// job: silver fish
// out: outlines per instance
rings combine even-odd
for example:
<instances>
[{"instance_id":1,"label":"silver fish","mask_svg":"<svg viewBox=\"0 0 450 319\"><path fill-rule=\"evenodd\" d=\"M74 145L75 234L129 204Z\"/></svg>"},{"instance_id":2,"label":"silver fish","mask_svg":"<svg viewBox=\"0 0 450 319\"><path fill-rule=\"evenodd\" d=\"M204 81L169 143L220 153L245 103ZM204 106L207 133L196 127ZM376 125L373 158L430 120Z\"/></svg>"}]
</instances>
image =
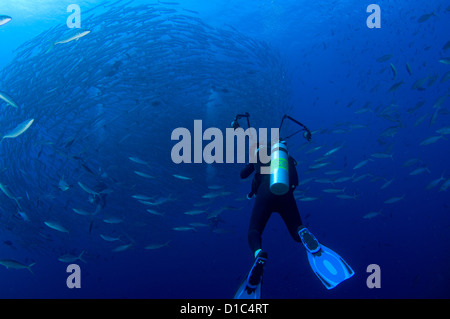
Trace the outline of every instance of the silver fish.
<instances>
[{"instance_id":1,"label":"silver fish","mask_svg":"<svg viewBox=\"0 0 450 319\"><path fill-rule=\"evenodd\" d=\"M299 185L304 185L315 179L314 177L310 177L312 178L301 179L299 183Z\"/></svg>"},{"instance_id":2,"label":"silver fish","mask_svg":"<svg viewBox=\"0 0 450 319\"><path fill-rule=\"evenodd\" d=\"M412 158L404 162L403 167L408 167L413 165L420 161L420 159L416 158Z\"/></svg>"},{"instance_id":3,"label":"silver fish","mask_svg":"<svg viewBox=\"0 0 450 319\"><path fill-rule=\"evenodd\" d=\"M122 245L117 247L113 249L113 252L121 252L129 249L132 245L133 244L125 244L127 245Z\"/></svg>"},{"instance_id":4,"label":"silver fish","mask_svg":"<svg viewBox=\"0 0 450 319\"><path fill-rule=\"evenodd\" d=\"M393 158L392 154L384 153L375 153L371 154L372 157L380 159L384 159L389 158L393 159Z\"/></svg>"},{"instance_id":5,"label":"silver fish","mask_svg":"<svg viewBox=\"0 0 450 319\"><path fill-rule=\"evenodd\" d=\"M58 222L52 221L45 221L44 224L50 228L60 232L70 233L69 232L65 227L61 226Z\"/></svg>"},{"instance_id":6,"label":"silver fish","mask_svg":"<svg viewBox=\"0 0 450 319\"><path fill-rule=\"evenodd\" d=\"M188 231L192 230L195 231L197 230L193 227L181 226L180 227L176 227L172 228L173 230L178 231Z\"/></svg>"},{"instance_id":7,"label":"silver fish","mask_svg":"<svg viewBox=\"0 0 450 319\"><path fill-rule=\"evenodd\" d=\"M400 126L391 126L384 130L380 135L380 137L393 137L398 133L399 127Z\"/></svg>"},{"instance_id":8,"label":"silver fish","mask_svg":"<svg viewBox=\"0 0 450 319\"><path fill-rule=\"evenodd\" d=\"M321 168L330 164L329 162L324 162L326 163L320 163L309 166L310 169L316 169Z\"/></svg>"},{"instance_id":9,"label":"silver fish","mask_svg":"<svg viewBox=\"0 0 450 319\"><path fill-rule=\"evenodd\" d=\"M210 192L212 193L208 193L202 196L202 198L209 199L215 198L220 196L220 193L216 193Z\"/></svg>"},{"instance_id":10,"label":"silver fish","mask_svg":"<svg viewBox=\"0 0 450 319\"><path fill-rule=\"evenodd\" d=\"M173 174L172 176L179 179L184 180L192 180L192 178L183 176L181 175Z\"/></svg>"},{"instance_id":11,"label":"silver fish","mask_svg":"<svg viewBox=\"0 0 450 319\"><path fill-rule=\"evenodd\" d=\"M336 152L342 148L344 146L342 145L340 146L335 148L325 153L324 156L328 156Z\"/></svg>"},{"instance_id":12,"label":"silver fish","mask_svg":"<svg viewBox=\"0 0 450 319\"><path fill-rule=\"evenodd\" d=\"M388 187L394 180L394 178L392 178L392 179L383 184L380 188L380 189L384 189Z\"/></svg>"},{"instance_id":13,"label":"silver fish","mask_svg":"<svg viewBox=\"0 0 450 319\"><path fill-rule=\"evenodd\" d=\"M164 216L165 213L159 212L155 210L149 209L145 210L151 214L159 216Z\"/></svg>"},{"instance_id":14,"label":"silver fish","mask_svg":"<svg viewBox=\"0 0 450 319\"><path fill-rule=\"evenodd\" d=\"M428 171L428 173L431 173L429 169L426 167L420 167L412 171L409 175L413 176L421 174L425 172L426 171Z\"/></svg>"},{"instance_id":15,"label":"silver fish","mask_svg":"<svg viewBox=\"0 0 450 319\"><path fill-rule=\"evenodd\" d=\"M444 83L449 80L450 80L450 71L447 71L442 77L440 81L440 83Z\"/></svg>"},{"instance_id":16,"label":"silver fish","mask_svg":"<svg viewBox=\"0 0 450 319\"><path fill-rule=\"evenodd\" d=\"M393 92L397 90L397 89L405 82L401 81L399 82L398 82L394 84L389 88L389 92Z\"/></svg>"},{"instance_id":17,"label":"silver fish","mask_svg":"<svg viewBox=\"0 0 450 319\"><path fill-rule=\"evenodd\" d=\"M73 210L76 214L84 216L87 216L92 215L90 213L85 211L81 209L79 209L73 208Z\"/></svg>"},{"instance_id":18,"label":"silver fish","mask_svg":"<svg viewBox=\"0 0 450 319\"><path fill-rule=\"evenodd\" d=\"M435 123L439 114L440 110L440 108L436 108L432 115L429 123L429 127L433 126Z\"/></svg>"},{"instance_id":19,"label":"silver fish","mask_svg":"<svg viewBox=\"0 0 450 319\"><path fill-rule=\"evenodd\" d=\"M354 195L340 194L335 196L340 199L357 199L358 195L356 194Z\"/></svg>"},{"instance_id":20,"label":"silver fish","mask_svg":"<svg viewBox=\"0 0 450 319\"><path fill-rule=\"evenodd\" d=\"M441 106L445 101L449 95L446 94L438 98L437 99L433 105L433 108L440 108Z\"/></svg>"},{"instance_id":21,"label":"silver fish","mask_svg":"<svg viewBox=\"0 0 450 319\"><path fill-rule=\"evenodd\" d=\"M328 171L323 174L327 175L334 175L338 174L342 172L342 170L330 170L332 171Z\"/></svg>"},{"instance_id":22,"label":"silver fish","mask_svg":"<svg viewBox=\"0 0 450 319\"><path fill-rule=\"evenodd\" d=\"M333 184L333 180L326 178L320 178L322 179L317 179L313 180L317 183L328 184Z\"/></svg>"},{"instance_id":23,"label":"silver fish","mask_svg":"<svg viewBox=\"0 0 450 319\"><path fill-rule=\"evenodd\" d=\"M397 75L397 71L395 67L391 62L390 65L390 66L393 73L393 78L395 79Z\"/></svg>"},{"instance_id":24,"label":"silver fish","mask_svg":"<svg viewBox=\"0 0 450 319\"><path fill-rule=\"evenodd\" d=\"M208 227L210 226L204 223L196 222L192 222L194 223L189 223L190 226L195 227Z\"/></svg>"},{"instance_id":25,"label":"silver fish","mask_svg":"<svg viewBox=\"0 0 450 319\"><path fill-rule=\"evenodd\" d=\"M100 234L99 236L104 240L110 242L118 241L121 239L118 237L113 237L105 235Z\"/></svg>"},{"instance_id":26,"label":"silver fish","mask_svg":"<svg viewBox=\"0 0 450 319\"><path fill-rule=\"evenodd\" d=\"M209 188L208 189L214 190L218 190L224 187L223 185L211 185L207 187Z\"/></svg>"},{"instance_id":27,"label":"silver fish","mask_svg":"<svg viewBox=\"0 0 450 319\"><path fill-rule=\"evenodd\" d=\"M358 182L370 176L372 176L372 174L368 173L361 175L357 177L353 178L353 182Z\"/></svg>"},{"instance_id":28,"label":"silver fish","mask_svg":"<svg viewBox=\"0 0 450 319\"><path fill-rule=\"evenodd\" d=\"M170 240L164 243L156 244L150 244L145 247L144 248L144 249L149 250L153 250L162 248L168 246L168 245L170 242Z\"/></svg>"},{"instance_id":29,"label":"silver fish","mask_svg":"<svg viewBox=\"0 0 450 319\"><path fill-rule=\"evenodd\" d=\"M433 136L426 139L421 142L420 145L428 145L432 144L436 142L442 138L444 137L441 135L437 135L439 136Z\"/></svg>"},{"instance_id":30,"label":"silver fish","mask_svg":"<svg viewBox=\"0 0 450 319\"><path fill-rule=\"evenodd\" d=\"M404 199L405 195L404 195L400 197L393 197L383 202L386 204L390 204L395 203Z\"/></svg>"},{"instance_id":31,"label":"silver fish","mask_svg":"<svg viewBox=\"0 0 450 319\"><path fill-rule=\"evenodd\" d=\"M439 191L446 191L450 186L450 178L446 180L441 186Z\"/></svg>"},{"instance_id":32,"label":"silver fish","mask_svg":"<svg viewBox=\"0 0 450 319\"><path fill-rule=\"evenodd\" d=\"M92 31L86 30L84 31L82 31L78 32L74 35L62 40L55 42L54 45L61 44L69 43L70 42L75 40L77 41L81 38L85 36L91 32Z\"/></svg>"},{"instance_id":33,"label":"silver fish","mask_svg":"<svg viewBox=\"0 0 450 319\"><path fill-rule=\"evenodd\" d=\"M156 206L160 205L169 201L173 200L170 194L168 197L161 197L157 199L153 202L149 201L146 201L138 200L145 205Z\"/></svg>"},{"instance_id":34,"label":"silver fish","mask_svg":"<svg viewBox=\"0 0 450 319\"><path fill-rule=\"evenodd\" d=\"M15 198L9 191L6 186L7 185L4 185L0 183L0 189L7 197L11 199L15 199Z\"/></svg>"},{"instance_id":35,"label":"silver fish","mask_svg":"<svg viewBox=\"0 0 450 319\"><path fill-rule=\"evenodd\" d=\"M123 222L123 220L119 218L115 217L109 217L102 220L106 223L111 224L118 224L122 222Z\"/></svg>"},{"instance_id":36,"label":"silver fish","mask_svg":"<svg viewBox=\"0 0 450 319\"><path fill-rule=\"evenodd\" d=\"M353 167L353 169L358 169L366 165L369 161L374 161L370 159L365 159L367 160L364 160L360 162Z\"/></svg>"},{"instance_id":37,"label":"silver fish","mask_svg":"<svg viewBox=\"0 0 450 319\"><path fill-rule=\"evenodd\" d=\"M150 197L145 195L137 194L136 195L132 195L132 197L138 200L143 201L148 201L153 200L154 197Z\"/></svg>"},{"instance_id":38,"label":"silver fish","mask_svg":"<svg viewBox=\"0 0 450 319\"><path fill-rule=\"evenodd\" d=\"M15 108L18 108L18 106L16 102L7 94L4 92L0 92L0 99L1 99L9 105Z\"/></svg>"},{"instance_id":39,"label":"silver fish","mask_svg":"<svg viewBox=\"0 0 450 319\"><path fill-rule=\"evenodd\" d=\"M147 165L148 165L148 162L145 161L137 157L129 157L130 160L138 164Z\"/></svg>"},{"instance_id":40,"label":"silver fish","mask_svg":"<svg viewBox=\"0 0 450 319\"><path fill-rule=\"evenodd\" d=\"M139 176L150 179L153 179L154 177L148 174L138 171L135 171L133 172Z\"/></svg>"},{"instance_id":41,"label":"silver fish","mask_svg":"<svg viewBox=\"0 0 450 319\"><path fill-rule=\"evenodd\" d=\"M9 16L5 15L0 15L0 26L4 25L11 21L13 19Z\"/></svg>"},{"instance_id":42,"label":"silver fish","mask_svg":"<svg viewBox=\"0 0 450 319\"><path fill-rule=\"evenodd\" d=\"M322 148L324 146L318 146L314 148L307 151L306 154L309 154L314 152Z\"/></svg>"},{"instance_id":43,"label":"silver fish","mask_svg":"<svg viewBox=\"0 0 450 319\"><path fill-rule=\"evenodd\" d=\"M66 191L70 188L69 184L66 182L65 181L63 176L59 182L58 187L61 191L65 192Z\"/></svg>"},{"instance_id":44,"label":"silver fish","mask_svg":"<svg viewBox=\"0 0 450 319\"><path fill-rule=\"evenodd\" d=\"M31 269L32 266L36 264L34 263L32 263L29 265L28 266L21 263L17 261L10 259L2 259L4 260L0 260L0 265L2 265L8 269L27 269L32 273L33 273Z\"/></svg>"},{"instance_id":45,"label":"silver fish","mask_svg":"<svg viewBox=\"0 0 450 319\"><path fill-rule=\"evenodd\" d=\"M422 23L426 21L432 17L432 16L436 16L436 15L433 10L433 12L431 13L429 13L421 15L417 21L417 22Z\"/></svg>"},{"instance_id":46,"label":"silver fish","mask_svg":"<svg viewBox=\"0 0 450 319\"><path fill-rule=\"evenodd\" d=\"M21 209L22 209L20 204L17 198L14 197L9 191L6 186L7 185L4 185L0 183L0 190L9 198L15 201L17 204L20 210Z\"/></svg>"},{"instance_id":47,"label":"silver fish","mask_svg":"<svg viewBox=\"0 0 450 319\"><path fill-rule=\"evenodd\" d=\"M299 198L298 200L307 202L308 201L314 201L320 199L317 197L301 197L303 198Z\"/></svg>"},{"instance_id":48,"label":"silver fish","mask_svg":"<svg viewBox=\"0 0 450 319\"><path fill-rule=\"evenodd\" d=\"M410 65L408 64L410 63L406 63L406 65L407 71L409 75L412 75L412 70Z\"/></svg>"},{"instance_id":49,"label":"silver fish","mask_svg":"<svg viewBox=\"0 0 450 319\"><path fill-rule=\"evenodd\" d=\"M68 254L66 254L58 258L59 261L67 263L72 263L77 261L78 260L83 261L81 262L87 263L82 257L85 252L84 250L79 254L81 255L75 256Z\"/></svg>"},{"instance_id":50,"label":"silver fish","mask_svg":"<svg viewBox=\"0 0 450 319\"><path fill-rule=\"evenodd\" d=\"M393 55L387 54L388 55L384 55L376 59L378 60L375 61L380 62L385 62L392 58Z\"/></svg>"},{"instance_id":51,"label":"silver fish","mask_svg":"<svg viewBox=\"0 0 450 319\"><path fill-rule=\"evenodd\" d=\"M18 215L26 222L30 222L30 220L28 216L25 212L18 211Z\"/></svg>"},{"instance_id":52,"label":"silver fish","mask_svg":"<svg viewBox=\"0 0 450 319\"><path fill-rule=\"evenodd\" d=\"M96 196L97 196L99 195L100 194L92 190L91 189L80 182L78 182L78 184L83 190L89 194Z\"/></svg>"},{"instance_id":53,"label":"silver fish","mask_svg":"<svg viewBox=\"0 0 450 319\"><path fill-rule=\"evenodd\" d=\"M19 136L28 130L31 125L33 124L34 120L35 119L30 119L20 124L12 130L3 136L2 140L6 138L15 138Z\"/></svg>"},{"instance_id":54,"label":"silver fish","mask_svg":"<svg viewBox=\"0 0 450 319\"><path fill-rule=\"evenodd\" d=\"M371 219L377 216L381 215L381 210L378 212L371 212L363 216L364 219Z\"/></svg>"},{"instance_id":55,"label":"silver fish","mask_svg":"<svg viewBox=\"0 0 450 319\"><path fill-rule=\"evenodd\" d=\"M184 214L189 215L197 215L202 214L207 212L204 210L190 210L192 211L188 211L184 212Z\"/></svg>"},{"instance_id":56,"label":"silver fish","mask_svg":"<svg viewBox=\"0 0 450 319\"><path fill-rule=\"evenodd\" d=\"M443 135L447 135L450 134L450 126L446 126L448 127L443 127L437 130L436 132Z\"/></svg>"},{"instance_id":57,"label":"silver fish","mask_svg":"<svg viewBox=\"0 0 450 319\"><path fill-rule=\"evenodd\" d=\"M439 178L432 181L427 185L426 189L431 189L437 186L440 182L445 180L444 176L443 178L444 172Z\"/></svg>"},{"instance_id":58,"label":"silver fish","mask_svg":"<svg viewBox=\"0 0 450 319\"><path fill-rule=\"evenodd\" d=\"M334 181L335 183L339 183L348 181L354 178L355 174L350 177L342 177L335 180Z\"/></svg>"}]
</instances>

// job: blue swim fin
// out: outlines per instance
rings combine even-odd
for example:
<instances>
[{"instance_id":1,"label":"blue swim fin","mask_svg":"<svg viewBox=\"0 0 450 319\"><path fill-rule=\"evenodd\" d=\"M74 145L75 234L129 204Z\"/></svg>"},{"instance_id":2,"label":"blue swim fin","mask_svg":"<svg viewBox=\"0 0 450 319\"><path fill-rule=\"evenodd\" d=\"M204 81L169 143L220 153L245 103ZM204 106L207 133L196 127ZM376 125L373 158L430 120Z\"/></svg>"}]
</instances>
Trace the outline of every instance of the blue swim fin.
<instances>
[{"instance_id":1,"label":"blue swim fin","mask_svg":"<svg viewBox=\"0 0 450 319\"><path fill-rule=\"evenodd\" d=\"M336 253L318 242L316 238L305 228L299 229L299 235L307 251L308 260L312 269L327 289L331 289L335 287L340 283L354 275L353 269Z\"/></svg>"},{"instance_id":2,"label":"blue swim fin","mask_svg":"<svg viewBox=\"0 0 450 319\"><path fill-rule=\"evenodd\" d=\"M234 296L234 299L261 299L262 285L262 279L263 269L267 261L267 253L261 252L256 259L251 269L239 287Z\"/></svg>"}]
</instances>

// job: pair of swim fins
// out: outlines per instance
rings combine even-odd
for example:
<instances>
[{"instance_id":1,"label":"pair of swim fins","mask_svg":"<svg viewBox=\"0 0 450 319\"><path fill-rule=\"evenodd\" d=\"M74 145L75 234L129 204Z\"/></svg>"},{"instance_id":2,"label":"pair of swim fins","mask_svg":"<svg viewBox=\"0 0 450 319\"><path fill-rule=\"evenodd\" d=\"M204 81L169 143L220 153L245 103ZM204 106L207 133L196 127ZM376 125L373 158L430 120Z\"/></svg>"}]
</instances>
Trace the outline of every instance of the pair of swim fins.
<instances>
[{"instance_id":1,"label":"pair of swim fins","mask_svg":"<svg viewBox=\"0 0 450 319\"><path fill-rule=\"evenodd\" d=\"M354 275L353 269L336 253L330 249L319 243L315 237L307 228L304 227L299 229L298 233L303 244L306 249L309 263L313 271L327 289L332 289L342 282ZM251 269L235 294L233 299L260 299L262 290L262 270L267 260L267 255L257 257ZM255 279L260 272L261 275L257 284L251 282Z\"/></svg>"}]
</instances>

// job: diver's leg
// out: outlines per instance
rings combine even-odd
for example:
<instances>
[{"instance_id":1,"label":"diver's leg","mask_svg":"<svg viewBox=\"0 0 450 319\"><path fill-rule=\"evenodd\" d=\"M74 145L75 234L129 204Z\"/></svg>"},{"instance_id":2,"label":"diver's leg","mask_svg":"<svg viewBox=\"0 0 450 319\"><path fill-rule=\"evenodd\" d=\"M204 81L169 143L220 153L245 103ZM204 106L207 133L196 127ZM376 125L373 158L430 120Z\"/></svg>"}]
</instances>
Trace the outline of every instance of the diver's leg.
<instances>
[{"instance_id":1,"label":"diver's leg","mask_svg":"<svg viewBox=\"0 0 450 319\"><path fill-rule=\"evenodd\" d=\"M261 195L258 195L256 198L255 203L253 208L249 226L248 235L248 243L251 250L254 254L256 259L257 254L262 248L262 234L269 218L271 214L271 212L268 201Z\"/></svg>"},{"instance_id":2,"label":"diver's leg","mask_svg":"<svg viewBox=\"0 0 450 319\"><path fill-rule=\"evenodd\" d=\"M267 198L261 195L257 195L250 220L250 223L248 233L248 242L255 259L254 263L247 277L247 287L250 289L255 289L261 282L265 264L268 256L266 252L262 250L262 234L264 229L271 214L271 210Z\"/></svg>"},{"instance_id":3,"label":"diver's leg","mask_svg":"<svg viewBox=\"0 0 450 319\"><path fill-rule=\"evenodd\" d=\"M317 240L302 223L297 205L294 196L289 196L283 200L279 212L288 229L291 236L295 241L300 242L312 253L317 252L320 248L319 242Z\"/></svg>"},{"instance_id":4,"label":"diver's leg","mask_svg":"<svg viewBox=\"0 0 450 319\"><path fill-rule=\"evenodd\" d=\"M292 238L297 242L301 242L298 232L299 228L303 228L302 223L298 208L294 197L289 194L283 199L282 204L279 210L279 213L283 220Z\"/></svg>"}]
</instances>

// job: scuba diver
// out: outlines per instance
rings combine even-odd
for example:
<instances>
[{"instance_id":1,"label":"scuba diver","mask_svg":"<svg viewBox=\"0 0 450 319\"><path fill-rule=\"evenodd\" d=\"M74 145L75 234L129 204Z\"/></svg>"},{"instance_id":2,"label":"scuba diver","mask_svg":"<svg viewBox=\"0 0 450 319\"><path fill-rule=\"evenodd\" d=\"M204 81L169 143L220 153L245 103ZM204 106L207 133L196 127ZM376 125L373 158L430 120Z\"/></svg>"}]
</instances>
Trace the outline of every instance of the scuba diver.
<instances>
[{"instance_id":1,"label":"scuba diver","mask_svg":"<svg viewBox=\"0 0 450 319\"><path fill-rule=\"evenodd\" d=\"M250 270L235 294L234 299L261 299L262 279L264 267L268 259L268 254L262 248L262 233L272 213L277 211L286 225L291 236L296 242L301 242L306 249L309 263L314 272L328 290L333 288L343 281L353 276L354 272L351 268L338 254L321 244L315 237L302 223L298 208L293 193L298 184L298 177L296 167L297 163L293 157L289 155L286 142L288 138L302 131L304 132L304 137L310 142L312 135L306 126L289 116L285 114L280 124L279 133L285 119L288 119L299 125L301 129L285 138L279 138L270 145L264 143L255 150L256 163L249 163L241 170L240 177L245 179L255 172L252 182L251 191L247 196L248 200L255 197L255 202L252 210L248 232L248 243L255 260ZM249 113L238 114L231 125L235 130L240 127L238 120L245 117L249 128ZM268 157L270 152L270 163L264 164L261 160L262 150ZM262 174L261 168L270 166L270 174Z\"/></svg>"}]
</instances>

